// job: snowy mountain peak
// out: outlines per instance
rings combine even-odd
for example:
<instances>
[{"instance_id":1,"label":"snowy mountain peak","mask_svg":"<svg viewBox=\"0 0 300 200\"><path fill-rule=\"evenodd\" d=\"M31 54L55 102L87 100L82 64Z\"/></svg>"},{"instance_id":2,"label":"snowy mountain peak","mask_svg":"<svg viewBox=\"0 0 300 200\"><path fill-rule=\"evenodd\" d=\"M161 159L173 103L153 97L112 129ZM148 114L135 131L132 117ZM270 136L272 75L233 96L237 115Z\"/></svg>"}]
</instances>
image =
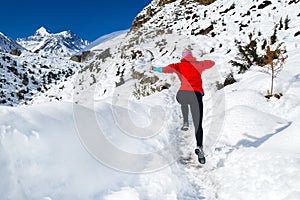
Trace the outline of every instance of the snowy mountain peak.
<instances>
[{"instance_id":1,"label":"snowy mountain peak","mask_svg":"<svg viewBox=\"0 0 300 200\"><path fill-rule=\"evenodd\" d=\"M45 36L51 34L51 33L47 31L45 27L41 26L43 27L41 27L37 30L36 31L34 34L34 36Z\"/></svg>"},{"instance_id":2,"label":"snowy mountain peak","mask_svg":"<svg viewBox=\"0 0 300 200\"><path fill-rule=\"evenodd\" d=\"M63 37L68 38L72 38L70 37L74 38L78 38L78 37L74 32L70 30L65 30L67 31L63 31L55 34L54 35Z\"/></svg>"},{"instance_id":3,"label":"snowy mountain peak","mask_svg":"<svg viewBox=\"0 0 300 200\"><path fill-rule=\"evenodd\" d=\"M33 36L31 36L24 38L18 38L17 41L18 43L30 51L44 55L50 55L54 54L58 56L67 57L71 56L78 53L87 46L90 42L81 38L79 38L76 34L69 30L67 31L63 31L59 33L52 33L48 31L43 27L41 27L35 32Z\"/></svg>"}]
</instances>

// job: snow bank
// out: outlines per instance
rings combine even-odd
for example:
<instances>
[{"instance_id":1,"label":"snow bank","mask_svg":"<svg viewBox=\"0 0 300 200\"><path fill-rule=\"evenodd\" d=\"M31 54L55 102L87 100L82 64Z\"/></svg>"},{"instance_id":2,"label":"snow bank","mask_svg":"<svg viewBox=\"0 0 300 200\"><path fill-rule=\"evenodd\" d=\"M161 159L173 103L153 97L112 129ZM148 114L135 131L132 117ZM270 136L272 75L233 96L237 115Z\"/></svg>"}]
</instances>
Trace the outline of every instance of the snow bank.
<instances>
[{"instance_id":1,"label":"snow bank","mask_svg":"<svg viewBox=\"0 0 300 200\"><path fill-rule=\"evenodd\" d=\"M95 161L83 148L76 133L75 127L72 114L72 104L62 103L60 104L54 104L16 109L12 108L1 107L1 116L3 116L0 121L1 143L0 149L1 157L1 182L0 180L1 189L0 193L2 199L40 199L47 196L53 199L93 199L93 196L99 193L105 193L108 188L113 188L121 181L116 181L116 179L122 180L124 175L111 170ZM84 185L90 185L85 188Z\"/></svg>"},{"instance_id":2,"label":"snow bank","mask_svg":"<svg viewBox=\"0 0 300 200\"><path fill-rule=\"evenodd\" d=\"M0 193L1 199L117 199L121 196L126 199L174 199L177 195L176 189L180 181L172 172L171 163L164 152L161 156L159 150L167 147L168 143L167 131L163 131L162 134L155 134L149 141L126 135L116 123L113 112L114 107L106 103L99 103L93 110L69 103L49 103L37 106L29 106L20 108L0 107L1 118L0 123L0 158L1 168ZM110 148L104 148L103 141L94 141L96 148L91 147L84 138L90 136L90 133L100 134L101 131L111 144ZM84 132L80 132L82 123L77 124L76 112L80 111L80 115L87 118L80 118L85 125ZM141 115L147 107L141 107L133 111L137 114L132 114L133 120ZM90 124L85 120L92 120L89 116L101 121L96 125ZM136 133L130 129L131 123L125 127L129 132ZM97 150L101 150L100 155L105 157L97 157ZM135 173L127 174L124 170ZM82 115L85 111L89 115ZM144 172L155 171L150 174Z\"/></svg>"}]
</instances>

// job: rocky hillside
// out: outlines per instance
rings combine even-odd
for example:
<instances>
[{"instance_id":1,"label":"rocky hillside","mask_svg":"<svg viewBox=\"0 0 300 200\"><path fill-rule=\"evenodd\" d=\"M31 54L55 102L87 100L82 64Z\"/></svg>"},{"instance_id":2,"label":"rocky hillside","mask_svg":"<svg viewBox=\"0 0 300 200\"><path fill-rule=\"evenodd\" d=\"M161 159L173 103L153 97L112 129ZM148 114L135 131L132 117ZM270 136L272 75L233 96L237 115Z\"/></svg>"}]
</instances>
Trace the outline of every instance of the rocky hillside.
<instances>
[{"instance_id":1,"label":"rocky hillside","mask_svg":"<svg viewBox=\"0 0 300 200\"><path fill-rule=\"evenodd\" d=\"M25 104L33 98L37 94L46 92L48 89L62 81L65 81L77 71L79 70L80 66L78 63L71 61L67 59L56 57L49 57L39 56L35 54L23 51L20 56L16 56L6 53L0 53L0 105L15 106L21 104Z\"/></svg>"},{"instance_id":2,"label":"rocky hillside","mask_svg":"<svg viewBox=\"0 0 300 200\"><path fill-rule=\"evenodd\" d=\"M43 27L41 27L35 32L33 36L31 36L24 38L18 38L16 43L18 43L31 52L38 53L45 56L54 55L52 54L63 57L68 57L78 53L82 51L86 46L90 44L90 42L86 40L79 38L76 34L71 31L65 31L58 33L52 33L48 31Z\"/></svg>"},{"instance_id":3,"label":"rocky hillside","mask_svg":"<svg viewBox=\"0 0 300 200\"><path fill-rule=\"evenodd\" d=\"M1 33L0 34L0 105L4 105L15 106L21 104L25 104L35 96L41 93L44 93L52 87L62 81L65 81L74 74L81 68L81 64L70 60L69 56L82 51L82 50L91 43L78 37L77 35L70 31L66 31L56 34L52 34L43 27L41 27L31 36L21 39L17 39L17 42L11 39L7 36Z\"/></svg>"},{"instance_id":4,"label":"rocky hillside","mask_svg":"<svg viewBox=\"0 0 300 200\"><path fill-rule=\"evenodd\" d=\"M100 98L115 94L124 84L132 89L132 96L140 98L173 86L177 84L176 76L171 76L149 72L148 68L151 64L162 66L172 62L179 62L183 48L189 46L193 49L195 56L199 59L213 59L217 61L217 72L206 87L216 91L218 87L215 82L223 83L231 72L237 72L237 68L228 63L238 55L238 45L249 42L249 34L256 38L256 50L262 53L264 41L268 41L276 29L276 45L284 40L295 41L294 46L287 46L287 51L294 50L299 42L300 5L299 1L292 0L288 1L279 1L253 0L239 1L233 0L225 2L221 1L175 0L154 0L138 14L133 22L131 30L126 34L98 46L95 58L81 70L77 76L73 78L76 92L71 89L64 89L68 93L80 93L80 91L89 91L93 94L93 98ZM57 99L61 99L64 92L57 87L54 93ZM298 10L298 12L289 12L292 10ZM79 96L84 100L84 95Z\"/></svg>"}]
</instances>

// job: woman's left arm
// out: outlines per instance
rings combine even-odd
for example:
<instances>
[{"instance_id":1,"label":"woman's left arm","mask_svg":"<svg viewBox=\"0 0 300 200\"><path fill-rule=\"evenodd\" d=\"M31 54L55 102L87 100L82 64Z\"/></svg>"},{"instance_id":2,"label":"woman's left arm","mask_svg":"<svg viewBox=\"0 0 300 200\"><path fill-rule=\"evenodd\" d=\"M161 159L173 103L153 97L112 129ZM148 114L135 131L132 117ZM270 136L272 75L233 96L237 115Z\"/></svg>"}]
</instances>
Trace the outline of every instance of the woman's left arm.
<instances>
[{"instance_id":1,"label":"woman's left arm","mask_svg":"<svg viewBox=\"0 0 300 200\"><path fill-rule=\"evenodd\" d=\"M212 68L215 64L216 63L212 60L203 60L199 62L200 64L200 69L198 70L203 71L204 71L204 70Z\"/></svg>"}]
</instances>

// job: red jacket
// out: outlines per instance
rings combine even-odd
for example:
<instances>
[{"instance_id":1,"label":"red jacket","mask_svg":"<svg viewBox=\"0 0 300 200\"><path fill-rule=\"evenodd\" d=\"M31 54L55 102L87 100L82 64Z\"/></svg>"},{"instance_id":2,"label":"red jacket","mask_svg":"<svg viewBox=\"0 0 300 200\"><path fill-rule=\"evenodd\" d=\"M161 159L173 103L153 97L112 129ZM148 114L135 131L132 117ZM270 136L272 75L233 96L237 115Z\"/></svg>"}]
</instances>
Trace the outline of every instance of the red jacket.
<instances>
[{"instance_id":1,"label":"red jacket","mask_svg":"<svg viewBox=\"0 0 300 200\"><path fill-rule=\"evenodd\" d=\"M184 58L178 63L171 64L167 66L162 68L162 72L167 73L171 73L176 72L179 77L181 81L181 86L179 90L189 90L201 92L204 94L204 92L202 84L202 79L201 75L203 71L210 68L215 65L215 62L211 60L207 60L197 61L196 58L191 55L189 55Z\"/></svg>"}]
</instances>

